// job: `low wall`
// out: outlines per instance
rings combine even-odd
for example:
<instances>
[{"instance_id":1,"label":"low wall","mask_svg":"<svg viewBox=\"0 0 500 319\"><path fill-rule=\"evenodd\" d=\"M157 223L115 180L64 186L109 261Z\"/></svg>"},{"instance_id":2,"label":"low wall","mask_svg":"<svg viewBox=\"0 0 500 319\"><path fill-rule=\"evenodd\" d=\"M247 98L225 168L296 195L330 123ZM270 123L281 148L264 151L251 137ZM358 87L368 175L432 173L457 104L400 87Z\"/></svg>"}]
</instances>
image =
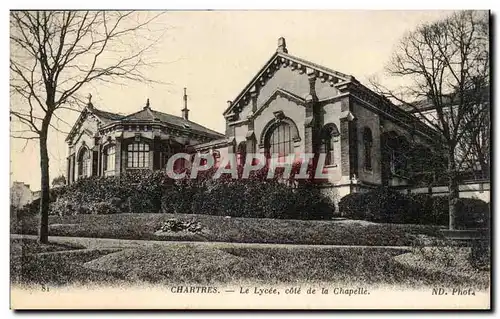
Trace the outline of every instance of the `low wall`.
<instances>
[{"instance_id":1,"label":"low wall","mask_svg":"<svg viewBox=\"0 0 500 319\"><path fill-rule=\"evenodd\" d=\"M466 182L460 185L459 186L459 197L464 198L477 198L482 200L486 202L490 202L490 181L472 181L470 182ZM432 187L426 187L404 188L398 190L405 193L423 193L428 194L434 196L441 196L448 195L448 186L436 186Z\"/></svg>"}]
</instances>

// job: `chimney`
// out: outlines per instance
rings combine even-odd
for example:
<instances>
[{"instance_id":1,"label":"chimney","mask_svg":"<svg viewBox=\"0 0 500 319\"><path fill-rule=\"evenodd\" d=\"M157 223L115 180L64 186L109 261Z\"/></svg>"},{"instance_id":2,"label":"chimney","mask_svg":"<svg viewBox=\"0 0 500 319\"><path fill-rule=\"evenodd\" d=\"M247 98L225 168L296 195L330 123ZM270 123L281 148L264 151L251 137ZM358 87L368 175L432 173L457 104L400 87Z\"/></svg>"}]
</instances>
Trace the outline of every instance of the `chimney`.
<instances>
[{"instance_id":1,"label":"chimney","mask_svg":"<svg viewBox=\"0 0 500 319\"><path fill-rule=\"evenodd\" d=\"M184 103L184 108L182 110L182 117L186 120L188 120L188 116L189 110L187 107L187 97L186 88L184 88L184 93L183 97Z\"/></svg>"},{"instance_id":2,"label":"chimney","mask_svg":"<svg viewBox=\"0 0 500 319\"><path fill-rule=\"evenodd\" d=\"M286 41L284 37L280 37L278 40L278 45L277 52L288 53L288 51L286 47Z\"/></svg>"}]
</instances>

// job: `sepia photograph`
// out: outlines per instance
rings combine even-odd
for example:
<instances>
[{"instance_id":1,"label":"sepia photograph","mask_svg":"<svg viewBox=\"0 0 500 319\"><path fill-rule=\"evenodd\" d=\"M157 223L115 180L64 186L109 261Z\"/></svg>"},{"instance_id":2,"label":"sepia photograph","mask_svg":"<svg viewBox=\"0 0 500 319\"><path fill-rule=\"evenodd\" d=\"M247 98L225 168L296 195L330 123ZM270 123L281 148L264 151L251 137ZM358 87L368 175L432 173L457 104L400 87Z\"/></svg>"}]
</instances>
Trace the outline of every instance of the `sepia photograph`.
<instances>
[{"instance_id":1,"label":"sepia photograph","mask_svg":"<svg viewBox=\"0 0 500 319\"><path fill-rule=\"evenodd\" d=\"M10 222L10 309L130 309L241 310L245 309L382 310L491 310L491 302L491 103L491 11L485 10L91 10L9 10Z\"/></svg>"}]
</instances>

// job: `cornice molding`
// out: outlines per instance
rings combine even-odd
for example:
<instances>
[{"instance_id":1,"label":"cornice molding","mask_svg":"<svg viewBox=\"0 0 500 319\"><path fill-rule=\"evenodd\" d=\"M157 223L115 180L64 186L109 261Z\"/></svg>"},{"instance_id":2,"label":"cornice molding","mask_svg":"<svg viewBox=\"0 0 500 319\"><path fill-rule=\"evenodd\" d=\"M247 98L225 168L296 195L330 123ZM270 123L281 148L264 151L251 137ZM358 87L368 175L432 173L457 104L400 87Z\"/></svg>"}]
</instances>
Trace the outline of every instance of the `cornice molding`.
<instances>
[{"instance_id":1,"label":"cornice molding","mask_svg":"<svg viewBox=\"0 0 500 319\"><path fill-rule=\"evenodd\" d=\"M302 74L306 73L309 77L319 79L322 83L329 82L332 87L338 83L345 82L357 81L353 76L341 73L306 60L283 52L276 52L260 70L249 83L238 95L233 101L233 103L224 111L223 115L225 116L230 113L239 113L251 98L251 94L255 94L259 87L263 86L267 83L268 79L272 77L276 71L283 67L284 68L290 67L291 70Z\"/></svg>"},{"instance_id":2,"label":"cornice molding","mask_svg":"<svg viewBox=\"0 0 500 319\"><path fill-rule=\"evenodd\" d=\"M309 103L308 102L305 98L302 98L290 92L280 88L277 88L262 105L262 106L255 111L249 118L250 119L254 119L262 113L270 104L272 102L279 96L288 100L296 103L300 105L305 106Z\"/></svg>"}]
</instances>

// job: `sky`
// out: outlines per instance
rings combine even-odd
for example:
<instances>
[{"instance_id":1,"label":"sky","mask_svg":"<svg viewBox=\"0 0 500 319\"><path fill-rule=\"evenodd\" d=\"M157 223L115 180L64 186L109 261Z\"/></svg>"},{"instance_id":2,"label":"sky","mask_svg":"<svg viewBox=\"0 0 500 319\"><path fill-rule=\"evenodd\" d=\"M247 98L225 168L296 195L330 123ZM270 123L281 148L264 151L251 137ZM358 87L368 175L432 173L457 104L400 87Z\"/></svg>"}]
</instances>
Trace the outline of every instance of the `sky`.
<instances>
[{"instance_id":1,"label":"sky","mask_svg":"<svg viewBox=\"0 0 500 319\"><path fill-rule=\"evenodd\" d=\"M422 23L437 20L449 15L451 11L169 11L154 23L165 31L149 57L160 63L147 71L146 76L165 83L154 84L131 82L121 85L96 85L86 88L82 95L92 94L92 102L97 108L118 113L131 113L141 110L149 97L151 107L156 110L181 116L183 87L187 88L190 120L220 132L224 132L225 122L222 113L227 106L227 101L234 99L276 50L278 37L285 37L289 53L355 77L364 84L369 84L368 79L376 73L383 77L383 69L396 45L405 32L410 31ZM11 139L11 181L21 181L31 185L32 190L40 190L39 148L34 142L25 146L25 141ZM50 178L66 173L67 145L64 141L66 134L50 131L49 138ZM59 115L68 123L74 124L78 116L77 112L64 112ZM70 127L60 123L61 130L69 131Z\"/></svg>"}]
</instances>

